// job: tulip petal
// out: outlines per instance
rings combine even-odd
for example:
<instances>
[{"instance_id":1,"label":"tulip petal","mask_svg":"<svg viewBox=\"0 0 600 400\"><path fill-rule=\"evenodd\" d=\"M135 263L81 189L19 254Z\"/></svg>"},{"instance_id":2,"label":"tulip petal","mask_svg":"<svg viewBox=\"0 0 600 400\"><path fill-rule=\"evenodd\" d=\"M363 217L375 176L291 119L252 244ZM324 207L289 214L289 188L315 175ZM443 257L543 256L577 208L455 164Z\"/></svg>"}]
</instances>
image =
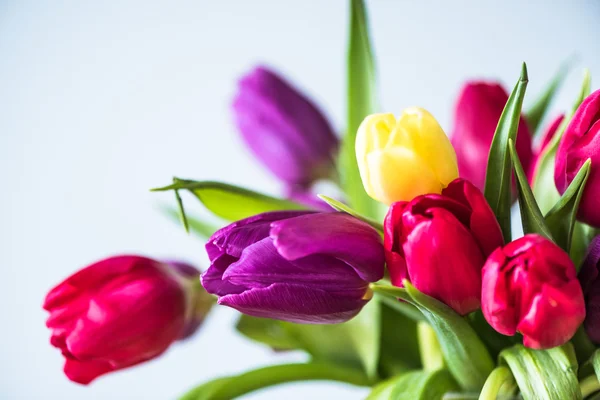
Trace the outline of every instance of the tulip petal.
<instances>
[{"instance_id":1,"label":"tulip petal","mask_svg":"<svg viewBox=\"0 0 600 400\"><path fill-rule=\"evenodd\" d=\"M351 266L362 279L369 282L373 282L382 278L384 273L384 251L379 234L367 224L345 213L336 213L320 213L301 216L272 223L270 235L279 254L288 260L295 260L312 255L332 256Z\"/></svg>"},{"instance_id":2,"label":"tulip petal","mask_svg":"<svg viewBox=\"0 0 600 400\"><path fill-rule=\"evenodd\" d=\"M267 287L274 283L293 283L347 296L356 296L360 298L366 289L367 284L344 262L322 255L313 255L290 261L283 258L277 251L270 238L266 238L245 249L239 261L230 265L223 275L223 280L239 287L252 288L262 288ZM380 267L383 268L383 259Z\"/></svg>"},{"instance_id":3,"label":"tulip petal","mask_svg":"<svg viewBox=\"0 0 600 400\"><path fill-rule=\"evenodd\" d=\"M430 211L432 215L431 220L426 220L416 225L407 237L404 247L405 257L411 282L422 292L439 300L451 307L460 314L464 315L478 308L480 304L481 288L481 267L484 263L479 247L470 232L458 221L454 215L446 210L435 208Z\"/></svg>"},{"instance_id":4,"label":"tulip petal","mask_svg":"<svg viewBox=\"0 0 600 400\"><path fill-rule=\"evenodd\" d=\"M523 342L526 347L537 349L544 349L559 346L570 340L584 320L585 316L585 306L580 284L576 281L571 281L559 289L545 284L539 294L534 299L529 310L516 329L524 335Z\"/></svg>"},{"instance_id":5,"label":"tulip petal","mask_svg":"<svg viewBox=\"0 0 600 400\"><path fill-rule=\"evenodd\" d=\"M510 282L507 281L507 276L503 271L503 266L506 262L506 257L502 249L496 249L488 258L482 272L482 293L481 301L482 311L486 319L495 330L504 335L511 336L515 334L518 323L517 311L514 303L515 299L514 293L511 293Z\"/></svg>"},{"instance_id":6,"label":"tulip petal","mask_svg":"<svg viewBox=\"0 0 600 400\"><path fill-rule=\"evenodd\" d=\"M331 295L325 291L295 284L281 283L276 283L267 287L252 289L240 294L223 296L218 300L219 304L234 308L241 312L252 316L277 319L298 323L321 324L329 324L345 322L355 316L368 301L360 298L345 298Z\"/></svg>"},{"instance_id":7,"label":"tulip petal","mask_svg":"<svg viewBox=\"0 0 600 400\"><path fill-rule=\"evenodd\" d=\"M75 359L67 358L64 367L64 373L70 380L77 383L86 385L98 377L114 370L114 368L108 362L100 360L96 361L80 361Z\"/></svg>"}]
</instances>

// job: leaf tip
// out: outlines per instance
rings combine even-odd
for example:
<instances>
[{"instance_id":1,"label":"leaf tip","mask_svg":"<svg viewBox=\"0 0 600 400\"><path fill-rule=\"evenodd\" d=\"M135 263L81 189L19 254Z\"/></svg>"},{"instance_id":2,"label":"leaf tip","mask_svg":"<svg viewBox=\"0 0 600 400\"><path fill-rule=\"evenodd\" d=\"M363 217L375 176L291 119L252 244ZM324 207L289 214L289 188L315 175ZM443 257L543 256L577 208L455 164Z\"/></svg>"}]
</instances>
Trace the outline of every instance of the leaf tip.
<instances>
[{"instance_id":1,"label":"leaf tip","mask_svg":"<svg viewBox=\"0 0 600 400\"><path fill-rule=\"evenodd\" d=\"M522 65L520 77L520 81L523 82L528 82L528 76L527 67L525 62L523 62Z\"/></svg>"}]
</instances>

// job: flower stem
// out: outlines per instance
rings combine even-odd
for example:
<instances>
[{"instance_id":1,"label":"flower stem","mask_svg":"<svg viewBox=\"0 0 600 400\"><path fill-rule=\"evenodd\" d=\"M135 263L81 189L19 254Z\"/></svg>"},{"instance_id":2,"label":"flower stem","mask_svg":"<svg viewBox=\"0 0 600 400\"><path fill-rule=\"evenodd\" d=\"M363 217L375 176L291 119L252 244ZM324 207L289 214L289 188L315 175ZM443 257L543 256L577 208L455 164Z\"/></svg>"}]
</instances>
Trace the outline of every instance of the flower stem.
<instances>
[{"instance_id":1,"label":"flower stem","mask_svg":"<svg viewBox=\"0 0 600 400\"><path fill-rule=\"evenodd\" d=\"M515 384L514 378L509 368L502 366L494 369L487 379L481 392L478 400L494 400L500 397L499 395L506 394L510 393L504 393L508 390L501 391L502 387L511 389L507 391L513 391Z\"/></svg>"},{"instance_id":2,"label":"flower stem","mask_svg":"<svg viewBox=\"0 0 600 400\"><path fill-rule=\"evenodd\" d=\"M583 398L584 398L595 392L600 390L600 383L595 375L592 375L587 377L580 381L580 387L582 394Z\"/></svg>"},{"instance_id":3,"label":"flower stem","mask_svg":"<svg viewBox=\"0 0 600 400\"><path fill-rule=\"evenodd\" d=\"M417 323L417 328L421 358L422 363L425 370L434 371L444 367L444 361L439 343L436 336L435 332L427 322L421 321Z\"/></svg>"}]
</instances>

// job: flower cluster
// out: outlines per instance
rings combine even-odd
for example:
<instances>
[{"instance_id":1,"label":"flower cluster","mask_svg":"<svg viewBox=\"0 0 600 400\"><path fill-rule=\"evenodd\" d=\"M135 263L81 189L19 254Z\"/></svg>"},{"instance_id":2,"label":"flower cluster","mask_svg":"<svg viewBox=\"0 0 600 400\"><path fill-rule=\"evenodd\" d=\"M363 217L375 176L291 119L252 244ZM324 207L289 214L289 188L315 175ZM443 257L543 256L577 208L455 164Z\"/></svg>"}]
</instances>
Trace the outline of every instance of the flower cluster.
<instances>
[{"instance_id":1,"label":"flower cluster","mask_svg":"<svg viewBox=\"0 0 600 400\"><path fill-rule=\"evenodd\" d=\"M577 334L592 347L600 342L600 236L591 239L600 227L600 91L590 94L568 114L556 116L539 141L533 139L539 120L524 114L501 85L494 82L468 82L459 94L450 140L432 114L418 107L405 109L398 117L392 114L368 114L351 134L354 146L346 154L328 120L308 98L270 69L259 66L241 79L232 109L242 138L256 157L282 181L285 200L232 186L182 180L160 190L190 190L215 214L229 220L229 224L210 233L205 248L210 264L203 273L186 263L135 256L110 257L84 268L50 290L45 300L52 345L60 349L65 359L64 373L73 381L86 384L101 375L145 362L162 354L172 344L194 334L215 302L248 316L286 322L265 328L264 337L291 329L294 324L326 325L346 323L382 299L414 320L412 332L433 327L439 342L426 349L426 336L420 337L423 355L437 350L446 359L451 379L465 389L482 389L482 382L473 382L459 365L470 349L483 349L484 365L491 364L489 335L500 345L500 358L509 349L549 350L566 344ZM314 184L321 179L337 183L344 193L340 201L314 195ZM510 223L510 208L518 197L525 234L513 240ZM341 159L348 153L360 192L344 187L352 173L340 171ZM542 214L535 194L556 197L553 207ZM524 398L531 398L522 386L523 372L513 372ZM264 341L274 348L286 347L274 339ZM590 348L575 348L578 358ZM587 254L577 254L576 245L587 249ZM343 343L355 343L358 335L354 335ZM520 80L512 96L519 97ZM221 193L212 201L207 200L215 191ZM441 361L435 370L446 368ZM309 344L302 349L315 351Z\"/></svg>"}]
</instances>

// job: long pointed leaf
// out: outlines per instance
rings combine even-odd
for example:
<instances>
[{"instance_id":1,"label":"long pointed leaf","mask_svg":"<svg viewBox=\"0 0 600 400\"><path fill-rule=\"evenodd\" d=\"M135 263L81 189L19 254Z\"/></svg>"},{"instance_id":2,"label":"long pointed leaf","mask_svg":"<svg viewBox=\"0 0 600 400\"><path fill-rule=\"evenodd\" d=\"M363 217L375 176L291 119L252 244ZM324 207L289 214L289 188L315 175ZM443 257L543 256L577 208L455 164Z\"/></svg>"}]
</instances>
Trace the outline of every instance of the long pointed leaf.
<instances>
[{"instance_id":1,"label":"long pointed leaf","mask_svg":"<svg viewBox=\"0 0 600 400\"><path fill-rule=\"evenodd\" d=\"M507 143L511 139L516 142L518 126L525 92L528 81L527 70L525 63L523 63L520 77L507 102L497 126L490 149L486 174L486 180L484 194L498 220L506 242L511 242L511 218L510 214L511 204L511 162Z\"/></svg>"},{"instance_id":2,"label":"long pointed leaf","mask_svg":"<svg viewBox=\"0 0 600 400\"><path fill-rule=\"evenodd\" d=\"M576 218L579 206L585 186L588 178L591 165L591 160L588 159L580 169L577 174L560 199L550 211L545 216L546 223L552 232L554 238L558 245L568 252L570 251Z\"/></svg>"},{"instance_id":3,"label":"long pointed leaf","mask_svg":"<svg viewBox=\"0 0 600 400\"><path fill-rule=\"evenodd\" d=\"M550 230L546 224L543 216L538 206L528 182L527 177L520 162L514 142L509 138L509 148L516 179L519 189L519 204L524 233L536 233L544 236L552 240L552 235Z\"/></svg>"},{"instance_id":4,"label":"long pointed leaf","mask_svg":"<svg viewBox=\"0 0 600 400\"><path fill-rule=\"evenodd\" d=\"M367 18L365 6L363 0L350 0L350 27L347 57L347 121L346 132L342 144L340 159L340 165L342 181L342 185L351 207L367 217L378 218L380 205L367 195L362 184L355 153L355 141L358 128L364 118L368 115L374 113L376 108L375 91L375 70L368 30Z\"/></svg>"},{"instance_id":5,"label":"long pointed leaf","mask_svg":"<svg viewBox=\"0 0 600 400\"><path fill-rule=\"evenodd\" d=\"M355 217L360 220L370 225L378 231L383 234L383 228L382 224L372 219L362 215L348 206L340 202L325 195L319 194L318 197L324 201L333 208L338 211L344 212Z\"/></svg>"},{"instance_id":6,"label":"long pointed leaf","mask_svg":"<svg viewBox=\"0 0 600 400\"><path fill-rule=\"evenodd\" d=\"M219 228L215 225L207 222L195 217L190 217L186 212L186 220L188 221L189 229L191 232L203 239L208 239ZM164 215L165 215L170 219L177 222L181 220L180 212L172 207L166 206L161 206L160 209Z\"/></svg>"}]
</instances>

